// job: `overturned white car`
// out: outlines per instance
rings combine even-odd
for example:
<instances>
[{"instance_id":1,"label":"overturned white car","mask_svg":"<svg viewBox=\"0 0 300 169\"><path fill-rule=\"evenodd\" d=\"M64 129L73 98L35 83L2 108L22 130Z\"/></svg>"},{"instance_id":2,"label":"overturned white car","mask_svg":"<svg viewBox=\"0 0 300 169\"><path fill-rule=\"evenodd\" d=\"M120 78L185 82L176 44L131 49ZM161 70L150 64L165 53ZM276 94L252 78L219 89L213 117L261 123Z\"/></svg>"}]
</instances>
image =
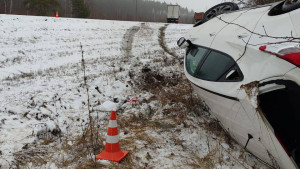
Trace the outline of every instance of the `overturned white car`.
<instances>
[{"instance_id":1,"label":"overturned white car","mask_svg":"<svg viewBox=\"0 0 300 169\"><path fill-rule=\"evenodd\" d=\"M185 73L195 90L210 108L211 112L224 128L237 142L254 155L272 167L277 168L291 169L300 167L300 42L300 1L288 1L248 9L236 10L237 6L232 3L225 3L217 5L206 12L204 19L191 30L185 37L178 40L178 46L186 47L185 66ZM232 12L222 14L225 10Z\"/></svg>"}]
</instances>

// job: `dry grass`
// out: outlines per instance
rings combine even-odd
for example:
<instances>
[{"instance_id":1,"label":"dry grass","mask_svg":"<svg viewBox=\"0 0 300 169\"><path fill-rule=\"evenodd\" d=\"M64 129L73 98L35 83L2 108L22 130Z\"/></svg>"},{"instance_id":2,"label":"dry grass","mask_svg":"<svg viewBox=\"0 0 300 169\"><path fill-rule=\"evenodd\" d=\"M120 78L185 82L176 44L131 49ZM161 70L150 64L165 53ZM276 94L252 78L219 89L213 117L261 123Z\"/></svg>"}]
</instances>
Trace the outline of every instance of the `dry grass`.
<instances>
[{"instance_id":1,"label":"dry grass","mask_svg":"<svg viewBox=\"0 0 300 169\"><path fill-rule=\"evenodd\" d=\"M22 151L18 152L14 154L18 168L24 168L28 167L28 164L31 163L35 166L41 166L46 164L49 162L54 162L59 168L63 168L73 166L77 166L74 168L98 168L104 165L98 163L93 160L93 155L98 155L92 152L100 152L104 147L100 144L103 140L103 136L98 132L93 132L94 140L90 140L90 130L86 130L82 135L75 136L71 138L69 137L49 137L49 140L45 139L38 144L36 143L24 146ZM95 130L98 126L94 126ZM57 145L61 145L58 148Z\"/></svg>"},{"instance_id":2,"label":"dry grass","mask_svg":"<svg viewBox=\"0 0 300 169\"><path fill-rule=\"evenodd\" d=\"M118 124L125 136L119 141L122 149L131 151L120 163L111 163L107 166L94 160L94 156L103 151L104 147L101 143L106 139L101 133L107 128L100 129L93 123L97 123L92 119L90 125L83 127L82 135L74 136L60 136L59 139L47 139L43 140L41 145L32 145L32 148L15 154L18 163L20 168L25 168L29 162L36 166L40 166L45 164L50 161L55 163L60 168L72 167L78 169L103 168L129 168L141 168L140 164L146 168L151 168L151 161L153 158L150 153L155 151L157 147L165 145L165 140L160 140L160 138L153 136L149 131L159 135L168 134L174 136L173 141L175 145L181 147L193 155L193 159L187 159L186 165L195 168L213 168L218 163L222 163L222 154L224 150L220 143L224 141L231 147L233 147L230 139L222 129L217 121L209 119L204 113L207 109L199 98L193 95L191 86L184 76L182 71L177 71L168 75L161 73L159 68L181 63L174 58L171 62L165 56L154 60L156 67L141 67L140 72L135 70L129 73L132 82L136 93L149 93L153 95L150 99L144 99L133 105L137 110L141 110L142 104L148 104L155 100L158 104L156 108L152 108L148 114L141 112L138 114L123 115L125 110L121 109L118 112ZM195 128L201 126L208 131L209 135L219 139L217 145L211 145L208 139L209 153L201 158L192 150L188 150L184 145L184 141L176 136L173 132L180 132L181 128L176 127L182 124L186 128ZM143 161L137 154L141 154L141 147L137 147L136 141L145 143L142 151L146 150L145 158L148 162ZM168 50L164 44L164 31L166 27L160 29L161 36L159 41L164 51ZM201 118L204 117L204 122L197 124L192 124L188 122L190 118ZM124 71L122 69L111 72L103 72L102 75L116 78L116 73ZM162 113L162 117L158 120L152 119L155 113ZM100 76L91 74L84 77L89 80ZM86 63L90 65L100 63L100 61L90 60ZM57 70L48 70L49 73L54 71L62 74L66 74ZM37 73L41 76L48 72ZM130 56L130 49L125 53ZM174 154L172 152L169 159L173 158ZM127 62L128 57L122 61ZM139 64L133 67L140 67ZM55 145L61 145L60 147Z\"/></svg>"},{"instance_id":3,"label":"dry grass","mask_svg":"<svg viewBox=\"0 0 300 169\"><path fill-rule=\"evenodd\" d=\"M46 164L47 164L50 154L48 150L48 146L42 145L38 146L34 144L27 144L21 149L23 149L22 151L15 153L14 154L16 161L17 167L20 168L24 168L28 167L28 164L31 163L36 166L40 166Z\"/></svg>"},{"instance_id":4,"label":"dry grass","mask_svg":"<svg viewBox=\"0 0 300 169\"><path fill-rule=\"evenodd\" d=\"M188 111L197 114L201 114L202 106L203 108L202 102L199 98L193 97L192 93L192 89L190 84L182 74L174 74L170 76L165 76L160 74L158 70L153 70L147 67L143 67L141 71L142 75L135 79L136 83L139 84L138 89L140 90L149 92L154 95L151 99L146 102L148 103L154 100L161 104L161 108L163 108L163 114L169 116L175 115L186 116ZM180 116L178 120L186 118L184 118ZM164 107L169 104L171 106Z\"/></svg>"},{"instance_id":5,"label":"dry grass","mask_svg":"<svg viewBox=\"0 0 300 169\"><path fill-rule=\"evenodd\" d=\"M63 168L73 166L78 169L101 168L139 168L141 159L137 154L141 151L136 145L135 141L140 141L145 142L150 151L155 151L156 146L160 144L160 140L150 135L147 131L154 131L159 134L160 133L174 131L177 125L182 124L186 127L193 128L193 124L186 124L187 117L200 118L203 116L202 109L206 108L204 107L200 99L192 96L190 84L184 79L182 75L166 76L160 75L155 71L143 68L143 74L132 81L139 80L140 82L136 90L149 92L154 95L148 100L142 100L134 105L137 109L144 103L148 104L153 101L160 103L156 110L152 110L154 113L144 114L130 114L130 116L123 116L123 110L119 110L118 123L125 136L120 142L122 149L131 151L120 163L112 163L108 166L101 164L93 159L94 152L100 153L105 147L100 143L105 140L104 136L99 133L97 126L94 125L93 134L95 139L91 141L91 133L87 126L81 135L71 138L66 137L62 140L44 140L42 144L50 146L57 142L63 146L59 147L52 147L45 150L35 144L36 149L20 154L16 154L16 159L20 159L18 162L21 168L25 168L27 163L31 162L36 166L40 166L50 161L55 162L58 167ZM211 149L205 157L201 158L195 154L193 160L188 160L185 165L196 168L213 168L218 163L222 163L222 151L224 151L219 142L216 147L210 147ZM219 137L223 141L230 145L231 140L224 132L217 121L211 120L205 120L202 125L210 134ZM151 120L154 114L158 109L162 110L163 116L160 120ZM183 141L175 138L174 143L184 148ZM61 152L59 158L48 151ZM152 158L150 153L146 153L146 158L150 162ZM146 168L151 168L150 163L145 163ZM72 145L68 144L72 141Z\"/></svg>"},{"instance_id":6,"label":"dry grass","mask_svg":"<svg viewBox=\"0 0 300 169\"><path fill-rule=\"evenodd\" d=\"M10 81L16 81L17 80L26 78L27 79L33 79L34 77L34 73L32 72L29 73L21 72L22 73L11 77L8 77L3 80Z\"/></svg>"}]
</instances>

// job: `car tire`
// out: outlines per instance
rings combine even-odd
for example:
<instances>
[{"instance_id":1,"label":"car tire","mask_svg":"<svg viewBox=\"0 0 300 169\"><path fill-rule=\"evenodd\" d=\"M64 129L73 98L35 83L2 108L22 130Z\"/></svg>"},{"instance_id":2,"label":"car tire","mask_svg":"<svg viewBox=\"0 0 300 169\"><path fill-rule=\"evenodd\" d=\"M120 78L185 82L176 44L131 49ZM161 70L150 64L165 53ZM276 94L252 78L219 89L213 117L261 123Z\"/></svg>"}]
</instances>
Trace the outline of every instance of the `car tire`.
<instances>
[{"instance_id":1,"label":"car tire","mask_svg":"<svg viewBox=\"0 0 300 169\"><path fill-rule=\"evenodd\" d=\"M282 6L282 11L285 13L292 11L296 9L300 8L300 0L286 0Z\"/></svg>"},{"instance_id":2,"label":"car tire","mask_svg":"<svg viewBox=\"0 0 300 169\"><path fill-rule=\"evenodd\" d=\"M203 23L219 15L230 11L234 11L239 9L238 5L236 3L228 2L224 2L226 3L222 3L214 6L205 12L205 13L202 20L203 22Z\"/></svg>"}]
</instances>

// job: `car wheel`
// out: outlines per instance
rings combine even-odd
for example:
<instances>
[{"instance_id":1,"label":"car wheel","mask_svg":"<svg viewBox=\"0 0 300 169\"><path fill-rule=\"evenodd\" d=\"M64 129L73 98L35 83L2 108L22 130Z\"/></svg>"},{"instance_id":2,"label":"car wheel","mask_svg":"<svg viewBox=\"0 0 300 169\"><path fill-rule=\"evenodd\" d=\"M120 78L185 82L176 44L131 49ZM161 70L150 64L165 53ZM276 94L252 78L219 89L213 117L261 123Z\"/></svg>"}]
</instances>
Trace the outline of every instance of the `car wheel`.
<instances>
[{"instance_id":1,"label":"car wheel","mask_svg":"<svg viewBox=\"0 0 300 169\"><path fill-rule=\"evenodd\" d=\"M227 12L232 11L238 10L240 8L237 5L237 4L230 2L227 2L219 4L215 6L214 6L205 12L203 19L204 23L205 22L213 18L214 18L214 17Z\"/></svg>"},{"instance_id":2,"label":"car wheel","mask_svg":"<svg viewBox=\"0 0 300 169\"><path fill-rule=\"evenodd\" d=\"M282 8L282 10L284 13L289 12L296 9L300 8L300 0L286 0L283 5Z\"/></svg>"}]
</instances>

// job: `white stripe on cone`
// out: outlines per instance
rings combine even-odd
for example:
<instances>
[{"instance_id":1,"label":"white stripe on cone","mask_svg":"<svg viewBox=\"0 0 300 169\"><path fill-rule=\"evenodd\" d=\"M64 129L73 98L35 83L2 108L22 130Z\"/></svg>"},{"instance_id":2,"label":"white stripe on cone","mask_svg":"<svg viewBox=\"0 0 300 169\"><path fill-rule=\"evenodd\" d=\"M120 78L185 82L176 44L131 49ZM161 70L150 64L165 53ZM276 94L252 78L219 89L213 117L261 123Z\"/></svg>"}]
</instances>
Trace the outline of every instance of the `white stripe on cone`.
<instances>
[{"instance_id":1,"label":"white stripe on cone","mask_svg":"<svg viewBox=\"0 0 300 169\"><path fill-rule=\"evenodd\" d=\"M109 123L108 127L111 128L116 128L117 126L117 121L115 120L110 120Z\"/></svg>"},{"instance_id":2,"label":"white stripe on cone","mask_svg":"<svg viewBox=\"0 0 300 169\"><path fill-rule=\"evenodd\" d=\"M113 144L114 143L118 143L119 141L119 136L118 135L114 136L111 136L107 135L106 142L109 143Z\"/></svg>"}]
</instances>

